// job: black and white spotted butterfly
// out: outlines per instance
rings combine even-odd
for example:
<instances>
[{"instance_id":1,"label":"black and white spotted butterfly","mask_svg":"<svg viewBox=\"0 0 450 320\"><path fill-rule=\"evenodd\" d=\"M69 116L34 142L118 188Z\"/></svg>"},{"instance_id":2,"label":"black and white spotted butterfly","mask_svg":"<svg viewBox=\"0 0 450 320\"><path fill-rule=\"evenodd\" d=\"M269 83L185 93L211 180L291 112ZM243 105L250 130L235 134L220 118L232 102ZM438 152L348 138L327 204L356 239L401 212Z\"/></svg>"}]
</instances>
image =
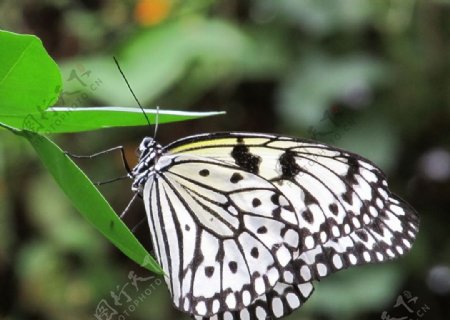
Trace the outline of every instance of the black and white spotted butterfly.
<instances>
[{"instance_id":1,"label":"black and white spotted butterfly","mask_svg":"<svg viewBox=\"0 0 450 320\"><path fill-rule=\"evenodd\" d=\"M264 319L279 318L302 306L313 291L313 281L350 266L390 260L409 251L418 230L418 217L412 208L389 191L385 176L374 164L358 155L316 142L274 135L249 133L216 133L186 137L163 147L151 138L145 138L139 146L140 161L130 174L134 180L132 189L143 197L156 257L166 273L166 279L175 307L199 319Z\"/></svg>"}]
</instances>

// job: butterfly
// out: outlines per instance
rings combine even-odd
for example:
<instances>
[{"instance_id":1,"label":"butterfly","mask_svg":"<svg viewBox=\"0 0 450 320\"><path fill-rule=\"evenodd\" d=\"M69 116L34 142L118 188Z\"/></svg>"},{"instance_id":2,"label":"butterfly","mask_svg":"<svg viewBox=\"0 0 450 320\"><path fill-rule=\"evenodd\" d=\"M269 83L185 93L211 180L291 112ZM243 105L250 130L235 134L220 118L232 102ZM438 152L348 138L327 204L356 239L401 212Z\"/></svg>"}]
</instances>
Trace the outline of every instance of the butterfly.
<instances>
[{"instance_id":1,"label":"butterfly","mask_svg":"<svg viewBox=\"0 0 450 320\"><path fill-rule=\"evenodd\" d=\"M419 220L413 208L389 191L385 175L374 164L358 155L330 146L313 141L270 134L227 132L195 135L180 139L164 147L148 136L139 145L139 162L130 173L133 179L132 190L140 194L143 199L156 258L165 272L165 279L175 306L196 319L276 319L284 316L303 305L313 292L313 282L350 266L387 261L402 255L411 249L418 230Z\"/></svg>"}]
</instances>

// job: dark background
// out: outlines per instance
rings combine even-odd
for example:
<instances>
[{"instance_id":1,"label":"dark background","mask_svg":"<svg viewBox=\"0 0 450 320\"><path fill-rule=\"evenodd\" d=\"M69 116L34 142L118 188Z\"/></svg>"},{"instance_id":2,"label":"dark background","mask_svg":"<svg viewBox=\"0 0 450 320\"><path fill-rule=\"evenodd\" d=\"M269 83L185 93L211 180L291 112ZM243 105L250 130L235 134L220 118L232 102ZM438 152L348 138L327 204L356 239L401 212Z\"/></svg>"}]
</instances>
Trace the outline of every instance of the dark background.
<instances>
[{"instance_id":1,"label":"dark background","mask_svg":"<svg viewBox=\"0 0 450 320\"><path fill-rule=\"evenodd\" d=\"M118 56L131 83L146 107L192 111L226 110L225 116L159 126L157 137L162 145L186 135L203 132L236 130L277 133L315 139L359 153L377 163L388 175L391 189L414 206L421 217L420 232L411 253L387 264L354 268L334 275L317 284L315 293L305 306L288 319L449 319L450 263L450 193L450 2L446 0L412 1L379 0L299 1L286 0L224 1L203 0L195 1L146 0L140 1L0 1L0 29L39 35L50 55L61 65L65 87L59 105L76 106L112 105L136 106L112 61L113 54ZM188 319L172 308L165 284L126 258L76 213L25 141L3 130L0 134L0 319L95 319L96 308L109 304L110 319ZM63 149L80 154L89 154L117 145L125 145L130 162L136 161L135 150L143 136L153 134L153 128L140 127L51 136ZM95 182L125 174L118 153L78 162ZM119 213L132 196L129 180L105 186L101 189ZM131 228L144 217L142 204L138 202L125 217ZM151 249L145 223L137 231L137 236ZM128 276L131 271L142 278L134 289ZM122 295L118 305L113 297L123 288L129 297Z\"/></svg>"}]
</instances>

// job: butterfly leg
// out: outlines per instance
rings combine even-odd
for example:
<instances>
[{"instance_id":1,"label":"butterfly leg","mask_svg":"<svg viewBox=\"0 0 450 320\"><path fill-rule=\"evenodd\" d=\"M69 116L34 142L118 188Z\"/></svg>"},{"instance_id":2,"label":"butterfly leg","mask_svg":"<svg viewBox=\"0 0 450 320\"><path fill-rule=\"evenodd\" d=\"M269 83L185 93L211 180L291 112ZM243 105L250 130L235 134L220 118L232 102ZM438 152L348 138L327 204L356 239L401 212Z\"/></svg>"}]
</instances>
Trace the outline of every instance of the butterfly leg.
<instances>
[{"instance_id":1,"label":"butterfly leg","mask_svg":"<svg viewBox=\"0 0 450 320\"><path fill-rule=\"evenodd\" d=\"M99 186L114 182L119 181L125 179L129 179L129 175L124 175L126 176L122 176L115 178L103 181L95 182L94 185Z\"/></svg>"},{"instance_id":2,"label":"butterfly leg","mask_svg":"<svg viewBox=\"0 0 450 320\"><path fill-rule=\"evenodd\" d=\"M112 148L111 148L89 155L77 155L70 153L66 151L64 153L72 158L82 159L86 158L91 159L114 151L119 150L121 154L123 164L128 174L128 177L132 177L131 174L131 170L125 155L124 148L123 146L117 146ZM118 178L120 179L116 179L119 180L122 178Z\"/></svg>"},{"instance_id":3,"label":"butterfly leg","mask_svg":"<svg viewBox=\"0 0 450 320\"><path fill-rule=\"evenodd\" d=\"M141 196L137 191L122 212L119 217L122 219L123 219L125 215L129 210L136 199L137 197L141 197ZM142 219L131 229L132 233L133 233L148 219L145 217Z\"/></svg>"},{"instance_id":4,"label":"butterfly leg","mask_svg":"<svg viewBox=\"0 0 450 320\"><path fill-rule=\"evenodd\" d=\"M125 215L129 210L131 206L134 202L135 200L139 195L139 194L137 191L133 196L132 198L127 205L120 215L120 217L122 220Z\"/></svg>"}]
</instances>

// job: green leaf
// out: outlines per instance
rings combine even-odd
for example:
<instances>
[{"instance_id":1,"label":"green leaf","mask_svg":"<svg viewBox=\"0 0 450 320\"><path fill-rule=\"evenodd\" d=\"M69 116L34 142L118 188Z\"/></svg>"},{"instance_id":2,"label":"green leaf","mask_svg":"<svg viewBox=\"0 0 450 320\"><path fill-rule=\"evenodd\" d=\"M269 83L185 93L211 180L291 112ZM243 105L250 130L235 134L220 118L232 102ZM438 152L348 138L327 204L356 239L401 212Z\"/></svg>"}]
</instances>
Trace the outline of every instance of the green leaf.
<instances>
[{"instance_id":1,"label":"green leaf","mask_svg":"<svg viewBox=\"0 0 450 320\"><path fill-rule=\"evenodd\" d=\"M41 133L62 133L88 131L103 128L131 126L143 126L148 125L147 121L140 108L113 107L70 108L68 107L54 107L42 112L36 112L25 115L4 115L0 114L0 121L19 130L24 130ZM151 123L155 123L155 118L158 113L158 124L187 120L222 114L225 112L191 112L164 110L145 109Z\"/></svg>"},{"instance_id":2,"label":"green leaf","mask_svg":"<svg viewBox=\"0 0 450 320\"><path fill-rule=\"evenodd\" d=\"M134 236L114 211L98 190L86 176L66 154L55 144L50 140L44 136L26 131L19 131L13 130L13 132L26 138L34 148L38 154L41 160L52 175L58 184L84 218L97 228L97 229L128 257L149 270L159 274L164 274L158 263L151 256Z\"/></svg>"},{"instance_id":3,"label":"green leaf","mask_svg":"<svg viewBox=\"0 0 450 320\"><path fill-rule=\"evenodd\" d=\"M58 66L56 64L47 53L43 46L41 41L36 37L31 35L21 35L9 32L0 31L0 110L0 114L5 115L21 115L46 109L53 104L57 99L62 86L61 77Z\"/></svg>"}]
</instances>

